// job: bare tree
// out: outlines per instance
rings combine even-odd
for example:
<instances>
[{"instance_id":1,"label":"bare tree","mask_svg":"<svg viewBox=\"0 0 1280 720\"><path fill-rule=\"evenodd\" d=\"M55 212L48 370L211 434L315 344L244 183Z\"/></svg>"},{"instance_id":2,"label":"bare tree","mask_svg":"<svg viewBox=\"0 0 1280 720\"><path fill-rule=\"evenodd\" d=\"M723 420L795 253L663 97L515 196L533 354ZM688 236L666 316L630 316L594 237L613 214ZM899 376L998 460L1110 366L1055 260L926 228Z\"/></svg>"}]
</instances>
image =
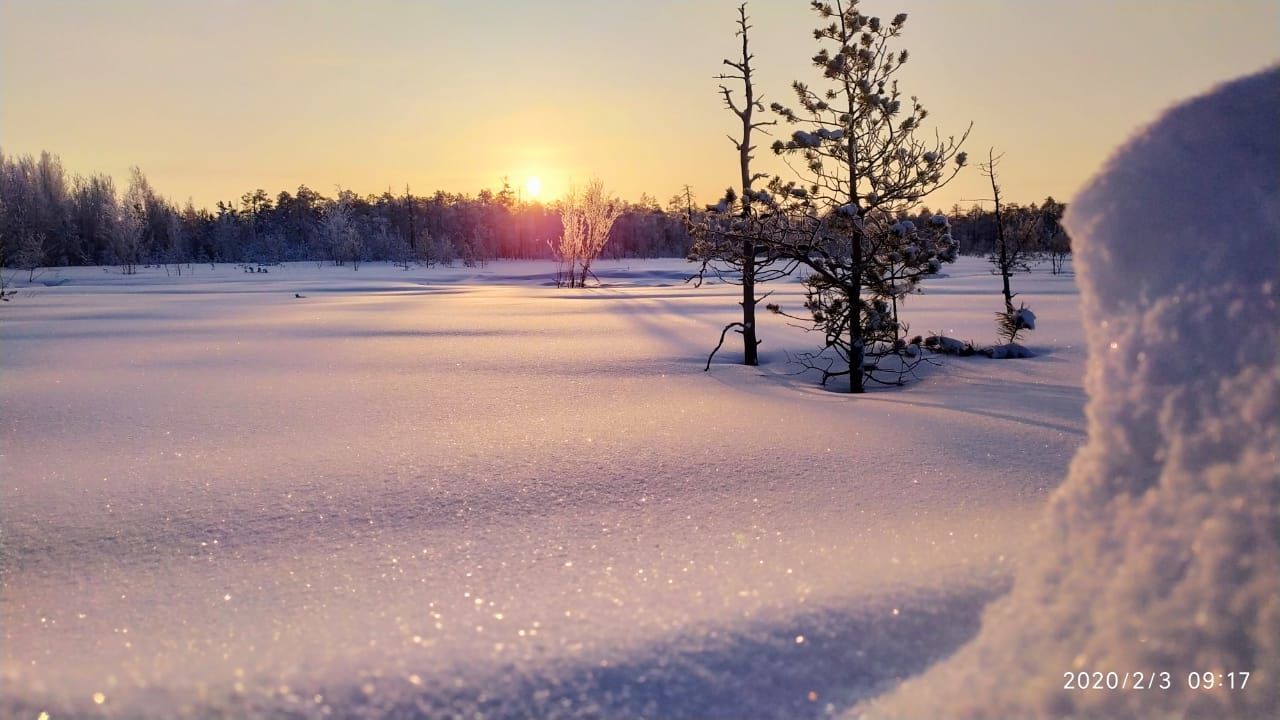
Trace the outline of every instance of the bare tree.
<instances>
[{"instance_id":1,"label":"bare tree","mask_svg":"<svg viewBox=\"0 0 1280 720\"><path fill-rule=\"evenodd\" d=\"M753 188L755 181L768 177L763 173L752 173L751 166L755 147L752 143L753 132L777 122L756 120L756 112L766 110L754 86L752 60L748 36L750 26L745 3L738 6L737 36L741 38L741 54L738 60L725 59L723 63L735 71L717 76L721 80L736 80L742 84L741 105L732 90L722 83L719 87L724 104L741 122L741 137L728 136L738 153L740 180L740 195L731 188L717 206L709 207L707 213L695 219L691 212L686 218L694 241L688 257L691 261L700 262L700 268L692 279L699 285L709 273L724 281L742 286L742 320L727 324L722 330L719 343L708 358L706 369L723 343L726 333L733 329L744 337L744 365L759 365L756 306L769 295L757 296L756 285L786 275L794 265L778 265L776 255L767 252L771 245L757 237L763 228L755 216L754 203L756 192Z\"/></svg>"},{"instance_id":2,"label":"bare tree","mask_svg":"<svg viewBox=\"0 0 1280 720\"><path fill-rule=\"evenodd\" d=\"M137 273L137 267L143 260L143 223L141 219L141 209L126 203L117 208L112 225L110 253L114 262L120 265L123 274L129 275Z\"/></svg>"},{"instance_id":3,"label":"bare tree","mask_svg":"<svg viewBox=\"0 0 1280 720\"><path fill-rule=\"evenodd\" d=\"M21 241L16 258L16 267L28 271L28 282L34 282L37 270L44 266L46 251L46 235L40 231L30 231L25 234Z\"/></svg>"},{"instance_id":4,"label":"bare tree","mask_svg":"<svg viewBox=\"0 0 1280 720\"><path fill-rule=\"evenodd\" d=\"M13 288L13 275L4 273L3 259L0 257L0 301L8 301L17 294L17 290Z\"/></svg>"},{"instance_id":5,"label":"bare tree","mask_svg":"<svg viewBox=\"0 0 1280 720\"><path fill-rule=\"evenodd\" d=\"M1016 295L1011 288L1011 278L1014 272L1030 272L1029 258L1039 231L1040 217L1023 212L1014 217L1006 217L1003 206L997 168L1002 156L996 156L993 149L989 149L988 161L980 166L981 171L991 184L995 217L996 241L994 249L989 259L993 266L992 273L1001 275L1005 311L996 313L996 321L999 334L1007 343L1015 343L1021 331L1034 329L1035 315L1023 305L1015 309L1013 299Z\"/></svg>"},{"instance_id":6,"label":"bare tree","mask_svg":"<svg viewBox=\"0 0 1280 720\"><path fill-rule=\"evenodd\" d=\"M818 91L799 81L793 84L800 113L776 103L770 107L788 122L806 127L773 144L774 151L788 160L799 157L803 165L792 168L802 183L773 180L772 195L755 199L784 205L792 220L789 232L775 238L775 251L804 265L811 273L806 281L811 328L826 338L821 353L800 358L803 363L821 371L824 383L832 377L849 375L849 392L864 392L866 380L899 384L903 381L903 358L918 356L917 343L904 340L906 327L897 317L897 306L920 282L956 257L957 248L946 217L935 214L924 227L904 218L925 196L948 183L967 161L960 147L967 136L922 138L921 125L928 113L915 97L904 99L894 76L908 59L907 50L894 50L890 43L900 36L908 16L900 13L887 23L859 11L857 0L816 1L811 4L823 23L813 33L822 46L812 60L829 86ZM882 365L891 356L900 362Z\"/></svg>"},{"instance_id":7,"label":"bare tree","mask_svg":"<svg viewBox=\"0 0 1280 720\"><path fill-rule=\"evenodd\" d=\"M457 258L458 252L456 246L448 233L441 233L434 241L430 243L431 250L429 262L436 262L445 267L451 267Z\"/></svg>"},{"instance_id":8,"label":"bare tree","mask_svg":"<svg viewBox=\"0 0 1280 720\"><path fill-rule=\"evenodd\" d=\"M380 239L384 246L384 253L392 261L394 265L406 271L410 270L410 263L415 260L415 250L405 237L397 229L393 228L389 231L384 227L379 229Z\"/></svg>"},{"instance_id":9,"label":"bare tree","mask_svg":"<svg viewBox=\"0 0 1280 720\"><path fill-rule=\"evenodd\" d=\"M564 200L561 212L563 232L558 241L550 243L559 267L557 281L559 285L571 287L584 287L589 276L594 277L590 270L591 264L599 255L609 238L609 234L615 222L623 213L624 205L615 198L606 194L603 184L599 179L592 179L581 193L573 188Z\"/></svg>"},{"instance_id":10,"label":"bare tree","mask_svg":"<svg viewBox=\"0 0 1280 720\"><path fill-rule=\"evenodd\" d=\"M486 267L488 260L488 249L492 235L492 231L487 225L477 224L468 232L461 249L461 256L465 267Z\"/></svg>"},{"instance_id":11,"label":"bare tree","mask_svg":"<svg viewBox=\"0 0 1280 720\"><path fill-rule=\"evenodd\" d=\"M6 273L7 264L5 254L5 250L6 244L5 240L6 230L4 226L0 225L0 301L9 301L17 292L13 287L14 275L10 273ZM0 198L0 216L4 216L5 206L3 198ZM0 156L1 162L4 156Z\"/></svg>"},{"instance_id":12,"label":"bare tree","mask_svg":"<svg viewBox=\"0 0 1280 720\"><path fill-rule=\"evenodd\" d=\"M1065 205L1055 200L1051 196L1046 198L1040 207L1040 218L1039 233L1036 245L1038 251L1049 257L1052 274L1057 275L1064 272L1065 262L1071 251L1070 239L1062 225L1061 220L1065 211Z\"/></svg>"},{"instance_id":13,"label":"bare tree","mask_svg":"<svg viewBox=\"0 0 1280 720\"><path fill-rule=\"evenodd\" d=\"M353 270L357 270L365 254L365 242L351 216L351 209L347 198L350 191L342 191L339 195L339 200L329 207L320 223L320 234L336 266L350 262Z\"/></svg>"}]
</instances>

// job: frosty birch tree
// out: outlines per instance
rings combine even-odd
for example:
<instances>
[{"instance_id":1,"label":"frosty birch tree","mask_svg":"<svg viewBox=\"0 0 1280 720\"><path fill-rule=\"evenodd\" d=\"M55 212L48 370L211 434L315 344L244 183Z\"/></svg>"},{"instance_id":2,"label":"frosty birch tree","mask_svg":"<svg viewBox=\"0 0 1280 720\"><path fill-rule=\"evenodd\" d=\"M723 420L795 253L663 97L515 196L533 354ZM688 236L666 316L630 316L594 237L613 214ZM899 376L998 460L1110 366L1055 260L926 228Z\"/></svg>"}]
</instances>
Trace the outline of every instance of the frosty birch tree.
<instances>
[{"instance_id":1,"label":"frosty birch tree","mask_svg":"<svg viewBox=\"0 0 1280 720\"><path fill-rule=\"evenodd\" d=\"M748 35L751 27L744 2L738 7L737 36L741 38L741 54L739 59L722 61L735 72L719 75L716 79L740 81L742 88L741 100L735 100L735 93L723 83L719 89L725 105L741 123L741 137L728 136L738 153L740 176L740 191L729 189L724 199L695 222L690 212L690 233L694 241L689 256L689 260L702 263L695 277L699 284L710 271L724 281L742 285L742 321L729 323L722 330L719 343L708 359L707 370L711 359L723 344L725 333L734 328L744 337L744 365L758 366L758 338L755 307L767 296L756 296L756 284L787 275L787 270L774 264L776 257L767 252L769 245L759 240L757 234L763 229L756 220L753 206L756 192L753 188L754 181L767 177L762 173L752 173L751 166L755 147L752 143L753 132L777 122L758 120L755 113L766 109L756 93Z\"/></svg>"},{"instance_id":2,"label":"frosty birch tree","mask_svg":"<svg viewBox=\"0 0 1280 720\"><path fill-rule=\"evenodd\" d=\"M1066 206L1056 201L1051 195L1045 199L1040 208L1040 221L1039 234L1036 245L1038 251L1048 256L1051 264L1051 271L1055 276L1064 272L1065 261L1070 252L1070 240L1061 222Z\"/></svg>"},{"instance_id":3,"label":"frosty birch tree","mask_svg":"<svg viewBox=\"0 0 1280 720\"><path fill-rule=\"evenodd\" d=\"M573 287L584 287L590 273L590 266L603 249L609 238L609 234L615 222L625 209L623 204L606 193L602 182L594 178L580 194L575 188L564 200L561 213L563 228L562 237L551 246L560 267L556 283Z\"/></svg>"},{"instance_id":4,"label":"frosty birch tree","mask_svg":"<svg viewBox=\"0 0 1280 720\"><path fill-rule=\"evenodd\" d=\"M46 238L43 232L37 231L31 231L25 236L20 245L16 260L17 267L28 272L28 282L34 282L37 270L43 266L46 253Z\"/></svg>"},{"instance_id":5,"label":"frosty birch tree","mask_svg":"<svg viewBox=\"0 0 1280 720\"><path fill-rule=\"evenodd\" d=\"M16 290L11 289L15 277L11 274L6 275L4 271L7 266L7 259L5 255L5 249L6 245L5 240L6 228L0 224L0 301L9 301L12 296L16 294ZM6 208L4 200L0 196L0 216L4 216ZM1 155L0 160L4 160Z\"/></svg>"},{"instance_id":6,"label":"frosty birch tree","mask_svg":"<svg viewBox=\"0 0 1280 720\"><path fill-rule=\"evenodd\" d=\"M835 351L837 358L811 356L801 360L823 372L823 381L848 374L850 392L863 393L866 380L902 383L902 366L887 368L897 379L884 380L881 360L916 353L902 337L907 327L897 319L897 305L927 275L956 258L957 248L944 215L933 216L925 228L900 219L928 194L948 183L967 161L960 147L969 131L959 138L923 137L921 125L928 113L914 96L905 101L894 76L909 58L906 49L895 51L890 43L901 35L907 16L900 13L887 23L859 11L857 0L815 1L811 5L825 24L813 32L821 47L812 59L828 87L818 91L799 81L793 84L799 112L775 103L770 107L788 122L801 126L787 141L775 141L773 150L787 159L798 158L803 164L793 168L802 183L775 181L770 185L786 204L794 226L777 242L776 251L805 265L812 273L806 281L812 328L825 334L824 352Z\"/></svg>"},{"instance_id":7,"label":"frosty birch tree","mask_svg":"<svg viewBox=\"0 0 1280 720\"><path fill-rule=\"evenodd\" d=\"M350 206L345 200L345 193L340 195L340 199L329 208L320 224L320 237L322 237L335 264L340 265L347 261L351 262L353 270L357 270L364 253L364 244L359 232L352 220Z\"/></svg>"},{"instance_id":8,"label":"frosty birch tree","mask_svg":"<svg viewBox=\"0 0 1280 720\"><path fill-rule=\"evenodd\" d=\"M443 233L433 240L429 240L431 251L429 265L432 261L444 267L452 267L457 257L457 249L451 238L448 234Z\"/></svg>"},{"instance_id":9,"label":"frosty birch tree","mask_svg":"<svg viewBox=\"0 0 1280 720\"><path fill-rule=\"evenodd\" d=\"M121 265L122 273L128 275L135 274L143 256L143 231L142 222L139 218L139 209L126 203L118 207L112 222L110 252L115 263Z\"/></svg>"}]
</instances>

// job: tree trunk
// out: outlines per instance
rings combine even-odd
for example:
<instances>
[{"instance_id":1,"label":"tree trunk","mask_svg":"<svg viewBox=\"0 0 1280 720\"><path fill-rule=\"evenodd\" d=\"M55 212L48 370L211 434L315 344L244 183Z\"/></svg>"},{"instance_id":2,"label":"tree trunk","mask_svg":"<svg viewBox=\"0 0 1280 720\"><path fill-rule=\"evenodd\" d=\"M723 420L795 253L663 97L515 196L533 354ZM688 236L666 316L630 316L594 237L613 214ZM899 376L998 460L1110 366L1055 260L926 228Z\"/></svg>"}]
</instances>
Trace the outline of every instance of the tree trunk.
<instances>
[{"instance_id":1,"label":"tree trunk","mask_svg":"<svg viewBox=\"0 0 1280 720\"><path fill-rule=\"evenodd\" d=\"M857 223L852 231L851 255L852 287L848 293L850 326L850 349L849 353L850 393L859 394L865 392L863 367L864 361L864 341L861 323L861 296L863 283L862 268L864 260L863 255L862 238L864 230L862 224L862 210L857 212ZM854 207L858 207L856 158L857 150L853 133L849 133L847 140L847 168L849 180L849 201ZM855 106L852 88L846 83L845 90L850 116L854 116Z\"/></svg>"},{"instance_id":2,"label":"tree trunk","mask_svg":"<svg viewBox=\"0 0 1280 720\"><path fill-rule=\"evenodd\" d=\"M1012 296L1010 281L1011 266L1006 238L1004 232L999 192L993 180L993 188L995 188L995 215L997 231L998 257L998 262L1002 280L1002 291L1007 312L1013 313Z\"/></svg>"},{"instance_id":3,"label":"tree trunk","mask_svg":"<svg viewBox=\"0 0 1280 720\"><path fill-rule=\"evenodd\" d=\"M743 241L743 249L744 257L748 258L748 262L743 265L743 297L742 302L743 312L744 364L750 366L758 366L758 345L755 322L756 298L754 294L755 246L753 241L749 239Z\"/></svg>"},{"instance_id":4,"label":"tree trunk","mask_svg":"<svg viewBox=\"0 0 1280 720\"><path fill-rule=\"evenodd\" d=\"M753 178L750 170L753 117L756 103L753 84L747 33L748 29L745 3L739 7L742 42L742 74L745 102L740 115L743 127L742 141L738 144L740 167L740 176L742 191L742 212L744 219L751 215L751 198ZM754 293L756 269L756 246L751 237L743 239L742 259L744 365L758 366L758 345L755 312L758 301Z\"/></svg>"},{"instance_id":5,"label":"tree trunk","mask_svg":"<svg viewBox=\"0 0 1280 720\"><path fill-rule=\"evenodd\" d=\"M849 369L850 375L850 393L865 393L863 368L864 360L863 334L860 319L861 294L862 288L860 271L849 294L850 307L849 311L850 335ZM861 264L861 245L859 236L855 245L854 256L854 266L860 268Z\"/></svg>"},{"instance_id":6,"label":"tree trunk","mask_svg":"<svg viewBox=\"0 0 1280 720\"><path fill-rule=\"evenodd\" d=\"M408 185L406 185L406 203L408 211L409 229L409 242L411 255L416 260L418 257L414 202ZM406 269L408 264L406 260Z\"/></svg>"},{"instance_id":7,"label":"tree trunk","mask_svg":"<svg viewBox=\"0 0 1280 720\"><path fill-rule=\"evenodd\" d=\"M989 175L993 192L996 228L996 240L998 248L998 261L1003 286L1002 290L1007 312L1013 313L1012 296L1010 282L1011 267L1003 224L1000 189L997 179L996 166L998 159L993 156L993 151L989 151Z\"/></svg>"}]
</instances>

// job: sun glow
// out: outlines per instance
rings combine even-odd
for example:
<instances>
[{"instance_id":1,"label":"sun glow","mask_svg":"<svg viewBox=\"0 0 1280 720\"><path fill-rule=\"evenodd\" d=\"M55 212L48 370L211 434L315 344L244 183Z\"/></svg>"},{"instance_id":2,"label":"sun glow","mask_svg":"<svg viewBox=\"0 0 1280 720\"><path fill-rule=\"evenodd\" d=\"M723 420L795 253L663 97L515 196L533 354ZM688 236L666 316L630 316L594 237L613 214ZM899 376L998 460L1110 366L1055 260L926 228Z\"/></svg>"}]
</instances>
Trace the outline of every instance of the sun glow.
<instances>
[{"instance_id":1,"label":"sun glow","mask_svg":"<svg viewBox=\"0 0 1280 720\"><path fill-rule=\"evenodd\" d=\"M530 199L537 199L541 194L543 186L540 178L536 176L529 176L526 181L525 185L526 193Z\"/></svg>"}]
</instances>

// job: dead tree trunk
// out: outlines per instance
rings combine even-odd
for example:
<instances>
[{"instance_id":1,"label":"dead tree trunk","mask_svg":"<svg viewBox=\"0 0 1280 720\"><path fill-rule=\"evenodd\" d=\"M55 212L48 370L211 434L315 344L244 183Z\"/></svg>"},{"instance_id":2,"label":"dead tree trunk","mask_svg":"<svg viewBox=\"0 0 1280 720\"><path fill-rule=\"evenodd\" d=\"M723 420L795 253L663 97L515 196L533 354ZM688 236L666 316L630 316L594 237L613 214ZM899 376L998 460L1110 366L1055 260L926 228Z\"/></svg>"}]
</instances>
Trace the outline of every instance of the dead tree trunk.
<instances>
[{"instance_id":1,"label":"dead tree trunk","mask_svg":"<svg viewBox=\"0 0 1280 720\"><path fill-rule=\"evenodd\" d=\"M740 139L730 138L738 151L741 189L741 214L744 219L751 217L754 191L752 185L759 176L751 172L752 153L756 147L752 143L752 132L758 128L775 123L755 121L754 116L755 110L764 108L756 96L753 82L748 33L751 27L748 22L745 2L738 7L738 34L741 38L741 57L739 61L724 60L724 64L736 70L738 74L724 74L717 78L722 80L735 79L742 83L744 100L741 108L736 104L730 89L721 84L720 89L726 105L742 123L742 135ZM740 332L744 342L744 365L758 366L758 347L760 343L757 332L756 309L761 299L756 294L758 246L751 233L745 233L741 239L741 263L742 297L740 304L743 312Z\"/></svg>"},{"instance_id":2,"label":"dead tree trunk","mask_svg":"<svg viewBox=\"0 0 1280 720\"><path fill-rule=\"evenodd\" d=\"M755 102L751 71L747 32L749 28L744 4L739 7L742 42L742 63L733 66L741 71L744 88L745 103L742 109L738 114L742 122L742 140L738 144L742 194L743 216L749 216L753 180L750 169L751 153L751 135L754 128L752 118ZM749 235L742 240L742 251L744 260L742 276L743 286L742 304L743 312L744 365L752 366L758 365L756 322L755 267L756 248L754 241Z\"/></svg>"},{"instance_id":3,"label":"dead tree trunk","mask_svg":"<svg viewBox=\"0 0 1280 720\"><path fill-rule=\"evenodd\" d=\"M1005 225L1003 217L1000 191L996 168L999 158L994 156L993 150L989 150L989 161L984 167L984 172L988 177L992 186L996 229L996 237L997 263L1002 279L1002 291L1007 313L1014 313L1013 294L1011 290L1011 278L1013 262L1009 249L1005 231Z\"/></svg>"}]
</instances>

